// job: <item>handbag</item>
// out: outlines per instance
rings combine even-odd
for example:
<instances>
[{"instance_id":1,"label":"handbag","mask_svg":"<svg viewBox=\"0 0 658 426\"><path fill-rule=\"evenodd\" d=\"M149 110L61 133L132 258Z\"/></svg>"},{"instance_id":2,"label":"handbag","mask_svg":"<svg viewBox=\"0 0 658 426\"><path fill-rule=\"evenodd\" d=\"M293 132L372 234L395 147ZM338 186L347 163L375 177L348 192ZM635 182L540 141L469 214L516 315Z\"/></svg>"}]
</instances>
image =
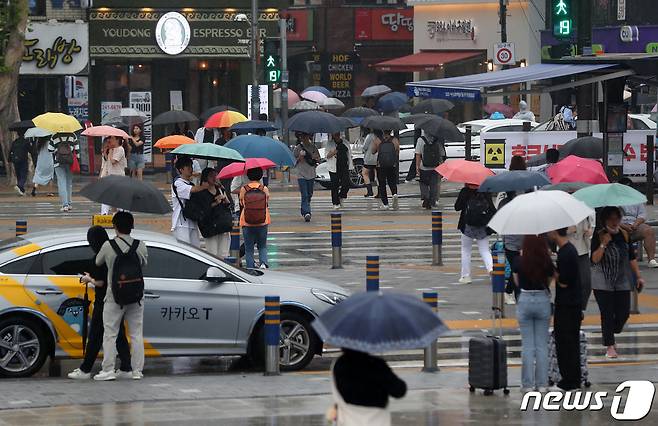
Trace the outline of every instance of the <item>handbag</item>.
<instances>
[{"instance_id":1,"label":"handbag","mask_svg":"<svg viewBox=\"0 0 658 426\"><path fill-rule=\"evenodd\" d=\"M80 164L76 153L74 150L73 155L73 161L70 167L70 171L74 174L80 174L81 172Z\"/></svg>"}]
</instances>

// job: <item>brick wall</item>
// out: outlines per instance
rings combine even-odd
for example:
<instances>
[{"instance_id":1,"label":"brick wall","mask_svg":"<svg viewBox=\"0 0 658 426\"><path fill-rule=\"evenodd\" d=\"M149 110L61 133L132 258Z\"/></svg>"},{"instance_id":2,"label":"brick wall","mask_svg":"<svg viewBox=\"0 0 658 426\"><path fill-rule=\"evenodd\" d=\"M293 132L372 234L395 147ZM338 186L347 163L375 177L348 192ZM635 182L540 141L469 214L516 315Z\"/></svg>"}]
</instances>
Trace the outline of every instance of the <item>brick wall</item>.
<instances>
[{"instance_id":1,"label":"brick wall","mask_svg":"<svg viewBox=\"0 0 658 426\"><path fill-rule=\"evenodd\" d=\"M30 21L41 21L51 19L55 19L59 21L65 21L86 20L87 13L85 9L80 7L81 0L35 0L39 3L45 3L45 7L46 15L38 16L30 15Z\"/></svg>"}]
</instances>

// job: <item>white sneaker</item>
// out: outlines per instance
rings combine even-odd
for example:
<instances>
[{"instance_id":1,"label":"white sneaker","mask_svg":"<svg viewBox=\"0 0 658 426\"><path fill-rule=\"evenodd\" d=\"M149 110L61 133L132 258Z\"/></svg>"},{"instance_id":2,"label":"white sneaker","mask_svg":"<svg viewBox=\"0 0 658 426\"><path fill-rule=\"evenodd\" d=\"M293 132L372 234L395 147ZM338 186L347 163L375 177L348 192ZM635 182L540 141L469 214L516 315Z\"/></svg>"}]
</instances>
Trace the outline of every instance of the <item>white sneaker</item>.
<instances>
[{"instance_id":1,"label":"white sneaker","mask_svg":"<svg viewBox=\"0 0 658 426\"><path fill-rule=\"evenodd\" d=\"M333 210L340 210L341 206L342 205L333 205Z\"/></svg>"},{"instance_id":2,"label":"white sneaker","mask_svg":"<svg viewBox=\"0 0 658 426\"><path fill-rule=\"evenodd\" d=\"M113 371L101 371L92 378L96 381L111 381L116 380L117 377L115 372Z\"/></svg>"},{"instance_id":3,"label":"white sneaker","mask_svg":"<svg viewBox=\"0 0 658 426\"><path fill-rule=\"evenodd\" d=\"M339 202L340 204L340 208L344 208L344 203L345 199L341 198Z\"/></svg>"},{"instance_id":4,"label":"white sneaker","mask_svg":"<svg viewBox=\"0 0 658 426\"><path fill-rule=\"evenodd\" d=\"M379 210L380 210L384 211L389 210L389 206L387 205L382 204L379 206Z\"/></svg>"},{"instance_id":5,"label":"white sneaker","mask_svg":"<svg viewBox=\"0 0 658 426\"><path fill-rule=\"evenodd\" d=\"M658 261L655 260L657 259L651 259L648 263L648 267L651 268L658 268Z\"/></svg>"},{"instance_id":6,"label":"white sneaker","mask_svg":"<svg viewBox=\"0 0 658 426\"><path fill-rule=\"evenodd\" d=\"M131 379L133 376L133 372L131 371L123 371L119 369L120 370L115 370L115 375L117 379Z\"/></svg>"},{"instance_id":7,"label":"white sneaker","mask_svg":"<svg viewBox=\"0 0 658 426\"><path fill-rule=\"evenodd\" d=\"M515 305L516 303L516 301L514 295L512 294L505 293L505 304L510 305Z\"/></svg>"},{"instance_id":8,"label":"white sneaker","mask_svg":"<svg viewBox=\"0 0 658 426\"><path fill-rule=\"evenodd\" d=\"M472 280L470 276L466 276L462 277L457 281L461 284L467 284L472 283Z\"/></svg>"},{"instance_id":9,"label":"white sneaker","mask_svg":"<svg viewBox=\"0 0 658 426\"><path fill-rule=\"evenodd\" d=\"M60 209L60 212L64 212L68 211L66 206L62 206Z\"/></svg>"},{"instance_id":10,"label":"white sneaker","mask_svg":"<svg viewBox=\"0 0 658 426\"><path fill-rule=\"evenodd\" d=\"M540 393L557 392L564 392L562 389L556 386L551 386L547 387L539 387L538 390Z\"/></svg>"},{"instance_id":11,"label":"white sneaker","mask_svg":"<svg viewBox=\"0 0 658 426\"><path fill-rule=\"evenodd\" d=\"M69 379L80 380L86 380L90 379L91 375L90 373L85 373L81 370L78 368L67 374Z\"/></svg>"},{"instance_id":12,"label":"white sneaker","mask_svg":"<svg viewBox=\"0 0 658 426\"><path fill-rule=\"evenodd\" d=\"M18 195L23 196L26 194L16 185L15 187L14 185L14 190L16 191Z\"/></svg>"},{"instance_id":13,"label":"white sneaker","mask_svg":"<svg viewBox=\"0 0 658 426\"><path fill-rule=\"evenodd\" d=\"M132 372L132 379L135 380L140 380L144 377L142 372L140 371L135 370L133 371Z\"/></svg>"}]
</instances>

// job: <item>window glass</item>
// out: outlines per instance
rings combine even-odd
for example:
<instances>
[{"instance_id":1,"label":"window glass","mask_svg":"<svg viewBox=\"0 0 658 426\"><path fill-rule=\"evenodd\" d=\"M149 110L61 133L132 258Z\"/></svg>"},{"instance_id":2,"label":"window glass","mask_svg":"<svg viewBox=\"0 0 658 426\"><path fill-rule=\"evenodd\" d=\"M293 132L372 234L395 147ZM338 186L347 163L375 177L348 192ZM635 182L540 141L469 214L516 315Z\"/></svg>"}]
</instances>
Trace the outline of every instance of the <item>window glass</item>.
<instances>
[{"instance_id":1,"label":"window glass","mask_svg":"<svg viewBox=\"0 0 658 426\"><path fill-rule=\"evenodd\" d=\"M502 126L493 128L489 130L486 131L488 132L519 132L523 130L523 126L521 125L512 125L508 126Z\"/></svg>"},{"instance_id":2,"label":"window glass","mask_svg":"<svg viewBox=\"0 0 658 426\"><path fill-rule=\"evenodd\" d=\"M11 262L5 265L0 268L0 273L7 274L25 275L29 273L35 260L39 256L30 256Z\"/></svg>"},{"instance_id":3,"label":"window glass","mask_svg":"<svg viewBox=\"0 0 658 426\"><path fill-rule=\"evenodd\" d=\"M629 126L629 129L634 130L645 130L649 129L649 127L646 123L641 120L637 119L631 119L632 126Z\"/></svg>"},{"instance_id":4,"label":"window glass","mask_svg":"<svg viewBox=\"0 0 658 426\"><path fill-rule=\"evenodd\" d=\"M43 253L42 258L42 262L43 274L70 275L76 275L81 274L90 270L94 263L95 258L95 254L91 248L87 245L82 245Z\"/></svg>"},{"instance_id":5,"label":"window glass","mask_svg":"<svg viewBox=\"0 0 658 426\"><path fill-rule=\"evenodd\" d=\"M185 255L169 250L153 247L148 247L148 262L143 271L144 277L159 278L184 279L198 280L204 278L209 265Z\"/></svg>"},{"instance_id":6,"label":"window glass","mask_svg":"<svg viewBox=\"0 0 658 426\"><path fill-rule=\"evenodd\" d=\"M46 14L46 0L28 0L29 15L34 16L42 16Z\"/></svg>"}]
</instances>

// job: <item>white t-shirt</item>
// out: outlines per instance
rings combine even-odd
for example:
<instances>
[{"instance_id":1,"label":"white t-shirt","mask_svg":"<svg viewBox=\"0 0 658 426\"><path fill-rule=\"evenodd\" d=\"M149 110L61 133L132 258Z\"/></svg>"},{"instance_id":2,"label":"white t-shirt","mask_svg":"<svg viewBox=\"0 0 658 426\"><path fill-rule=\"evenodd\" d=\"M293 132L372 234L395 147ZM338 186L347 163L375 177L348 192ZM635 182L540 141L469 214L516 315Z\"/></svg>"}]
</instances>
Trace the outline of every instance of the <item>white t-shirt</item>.
<instances>
[{"instance_id":1,"label":"white t-shirt","mask_svg":"<svg viewBox=\"0 0 658 426\"><path fill-rule=\"evenodd\" d=\"M107 160L104 160L103 167L104 165L104 172L101 173L101 177L112 175L118 175L122 176L125 175L125 169L127 166L127 162L124 149L122 146L118 146L118 147L110 149Z\"/></svg>"},{"instance_id":2,"label":"white t-shirt","mask_svg":"<svg viewBox=\"0 0 658 426\"><path fill-rule=\"evenodd\" d=\"M172 187L171 196L173 213L172 214L172 222L171 231L173 231L177 228L196 228L197 224L193 221L185 219L182 214L181 204L182 202L183 207L190 198L193 186L190 182L178 176L173 184L179 197L177 198ZM178 200L180 198L180 204Z\"/></svg>"}]
</instances>

